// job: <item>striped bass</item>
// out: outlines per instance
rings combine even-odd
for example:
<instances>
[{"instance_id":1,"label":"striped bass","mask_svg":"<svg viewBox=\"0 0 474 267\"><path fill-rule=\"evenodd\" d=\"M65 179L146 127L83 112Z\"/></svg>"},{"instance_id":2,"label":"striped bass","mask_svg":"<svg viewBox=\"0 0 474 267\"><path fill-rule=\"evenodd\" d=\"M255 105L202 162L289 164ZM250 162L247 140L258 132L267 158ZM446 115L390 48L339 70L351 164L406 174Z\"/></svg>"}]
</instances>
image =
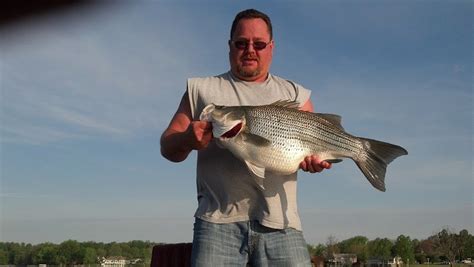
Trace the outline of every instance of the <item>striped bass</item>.
<instances>
[{"instance_id":1,"label":"striped bass","mask_svg":"<svg viewBox=\"0 0 474 267\"><path fill-rule=\"evenodd\" d=\"M260 178L265 178L265 172L271 172L284 175L295 173L306 156L315 155L321 159L333 163L341 162L343 158L349 158L353 160L371 184L380 191L385 191L385 176L387 165L397 157L408 154L404 148L392 144L351 135L342 128L340 116L332 114L315 113L298 110L298 103L294 102L281 101L269 105L257 106L219 106L212 104L205 106L199 119L211 122L213 129L213 135L219 146L226 148L232 152L236 157L244 161L251 173Z\"/></svg>"}]
</instances>

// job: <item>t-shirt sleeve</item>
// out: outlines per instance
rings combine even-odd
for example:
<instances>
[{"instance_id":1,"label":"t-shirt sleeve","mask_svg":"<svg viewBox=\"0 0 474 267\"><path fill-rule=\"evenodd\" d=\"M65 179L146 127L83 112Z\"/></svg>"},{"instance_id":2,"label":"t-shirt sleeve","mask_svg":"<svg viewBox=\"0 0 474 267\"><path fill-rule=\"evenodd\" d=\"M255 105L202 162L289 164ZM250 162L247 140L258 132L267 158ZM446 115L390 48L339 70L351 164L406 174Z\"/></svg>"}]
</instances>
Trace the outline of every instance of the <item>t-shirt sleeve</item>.
<instances>
[{"instance_id":1,"label":"t-shirt sleeve","mask_svg":"<svg viewBox=\"0 0 474 267\"><path fill-rule=\"evenodd\" d=\"M311 91L300 85L289 80L287 80L292 86L292 87L294 91L294 101L299 103L300 108L301 107L310 99Z\"/></svg>"},{"instance_id":2,"label":"t-shirt sleeve","mask_svg":"<svg viewBox=\"0 0 474 267\"><path fill-rule=\"evenodd\" d=\"M299 104L301 108L309 99L310 99L311 91L299 85L297 85L296 88L297 92L296 93L296 100Z\"/></svg>"},{"instance_id":3,"label":"t-shirt sleeve","mask_svg":"<svg viewBox=\"0 0 474 267\"><path fill-rule=\"evenodd\" d=\"M194 120L197 113L197 111L198 91L196 85L196 78L190 78L188 79L187 80L187 90L189 101L191 112L192 117Z\"/></svg>"}]
</instances>

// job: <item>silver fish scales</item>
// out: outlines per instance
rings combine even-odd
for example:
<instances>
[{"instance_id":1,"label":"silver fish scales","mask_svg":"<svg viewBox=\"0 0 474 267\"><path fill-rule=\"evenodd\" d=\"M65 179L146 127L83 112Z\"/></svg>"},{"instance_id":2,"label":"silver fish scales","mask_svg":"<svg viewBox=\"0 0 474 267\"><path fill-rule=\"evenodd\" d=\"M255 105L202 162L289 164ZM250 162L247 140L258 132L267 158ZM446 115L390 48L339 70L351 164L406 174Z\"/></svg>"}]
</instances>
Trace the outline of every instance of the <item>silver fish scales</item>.
<instances>
[{"instance_id":1,"label":"silver fish scales","mask_svg":"<svg viewBox=\"0 0 474 267\"><path fill-rule=\"evenodd\" d=\"M203 111L200 118L213 122L213 135L217 138L220 145L228 149L237 157L245 162L252 173L259 177L264 178L266 172L274 172L280 174L289 174L297 171L301 162L307 155L317 155L320 159L335 163L340 161L344 158L351 158L357 165L372 185L381 191L385 191L385 174L387 165L396 158L407 153L405 149L399 146L375 140L353 136L346 132L341 125L341 117L337 115L306 112L297 109L297 104L293 102L278 102L271 105L259 106L237 106L231 107L208 105Z\"/></svg>"}]
</instances>

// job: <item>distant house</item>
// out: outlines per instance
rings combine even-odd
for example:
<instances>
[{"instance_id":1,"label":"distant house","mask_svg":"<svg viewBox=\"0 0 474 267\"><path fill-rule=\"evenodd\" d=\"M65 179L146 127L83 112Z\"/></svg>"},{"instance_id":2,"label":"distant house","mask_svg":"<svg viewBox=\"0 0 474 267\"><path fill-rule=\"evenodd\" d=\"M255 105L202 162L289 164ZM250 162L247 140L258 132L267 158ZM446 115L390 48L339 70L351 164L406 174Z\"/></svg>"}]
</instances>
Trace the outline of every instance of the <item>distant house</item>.
<instances>
[{"instance_id":1,"label":"distant house","mask_svg":"<svg viewBox=\"0 0 474 267\"><path fill-rule=\"evenodd\" d=\"M330 261L338 265L351 265L357 262L357 255L355 254L335 254L337 253L333 254L333 259Z\"/></svg>"},{"instance_id":2,"label":"distant house","mask_svg":"<svg viewBox=\"0 0 474 267\"><path fill-rule=\"evenodd\" d=\"M388 263L392 266L401 266L403 263L403 261L401 257L397 256L393 258L391 262Z\"/></svg>"},{"instance_id":3,"label":"distant house","mask_svg":"<svg viewBox=\"0 0 474 267\"><path fill-rule=\"evenodd\" d=\"M129 264L133 265L135 264L139 264L143 263L143 260L138 258L136 259L131 259L129 260Z\"/></svg>"},{"instance_id":4,"label":"distant house","mask_svg":"<svg viewBox=\"0 0 474 267\"><path fill-rule=\"evenodd\" d=\"M101 267L123 267L126 265L130 265L139 264L143 263L143 260L138 258L136 259L132 259L128 260L127 258L120 256L112 256L105 258L106 257L98 258L99 264L100 262Z\"/></svg>"},{"instance_id":5,"label":"distant house","mask_svg":"<svg viewBox=\"0 0 474 267\"><path fill-rule=\"evenodd\" d=\"M119 256L112 256L107 258L103 257L100 259L99 260L100 263L102 267L123 267L128 264L130 263L130 261L123 257Z\"/></svg>"},{"instance_id":6,"label":"distant house","mask_svg":"<svg viewBox=\"0 0 474 267\"><path fill-rule=\"evenodd\" d=\"M403 262L401 257L397 256L392 259L393 260L386 261L378 259L370 259L367 261L367 265L370 267L387 266L395 267L400 266L402 266Z\"/></svg>"},{"instance_id":7,"label":"distant house","mask_svg":"<svg viewBox=\"0 0 474 267\"><path fill-rule=\"evenodd\" d=\"M383 266L387 265L387 261L382 260L378 259L368 259L366 263L368 267L374 267Z\"/></svg>"}]
</instances>

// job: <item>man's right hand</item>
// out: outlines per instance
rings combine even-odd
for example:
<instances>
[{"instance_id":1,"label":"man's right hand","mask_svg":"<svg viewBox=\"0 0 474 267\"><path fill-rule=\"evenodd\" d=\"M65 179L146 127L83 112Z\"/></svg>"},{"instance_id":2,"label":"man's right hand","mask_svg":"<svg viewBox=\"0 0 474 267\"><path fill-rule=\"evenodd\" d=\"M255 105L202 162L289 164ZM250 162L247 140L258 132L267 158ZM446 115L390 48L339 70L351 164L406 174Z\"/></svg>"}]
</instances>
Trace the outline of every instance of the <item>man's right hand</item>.
<instances>
[{"instance_id":1,"label":"man's right hand","mask_svg":"<svg viewBox=\"0 0 474 267\"><path fill-rule=\"evenodd\" d=\"M212 132L212 123L205 121L192 121L189 125L186 131L188 138L188 143L189 147L196 150L200 150L206 148L213 137Z\"/></svg>"},{"instance_id":2,"label":"man's right hand","mask_svg":"<svg viewBox=\"0 0 474 267\"><path fill-rule=\"evenodd\" d=\"M193 121L188 96L186 92L183 96L179 106L167 129L163 133L160 140L161 148L161 154L170 161L176 162L180 162L186 159L189 154L192 150L199 150L207 147L212 138L212 127L210 122L204 121Z\"/></svg>"}]
</instances>

